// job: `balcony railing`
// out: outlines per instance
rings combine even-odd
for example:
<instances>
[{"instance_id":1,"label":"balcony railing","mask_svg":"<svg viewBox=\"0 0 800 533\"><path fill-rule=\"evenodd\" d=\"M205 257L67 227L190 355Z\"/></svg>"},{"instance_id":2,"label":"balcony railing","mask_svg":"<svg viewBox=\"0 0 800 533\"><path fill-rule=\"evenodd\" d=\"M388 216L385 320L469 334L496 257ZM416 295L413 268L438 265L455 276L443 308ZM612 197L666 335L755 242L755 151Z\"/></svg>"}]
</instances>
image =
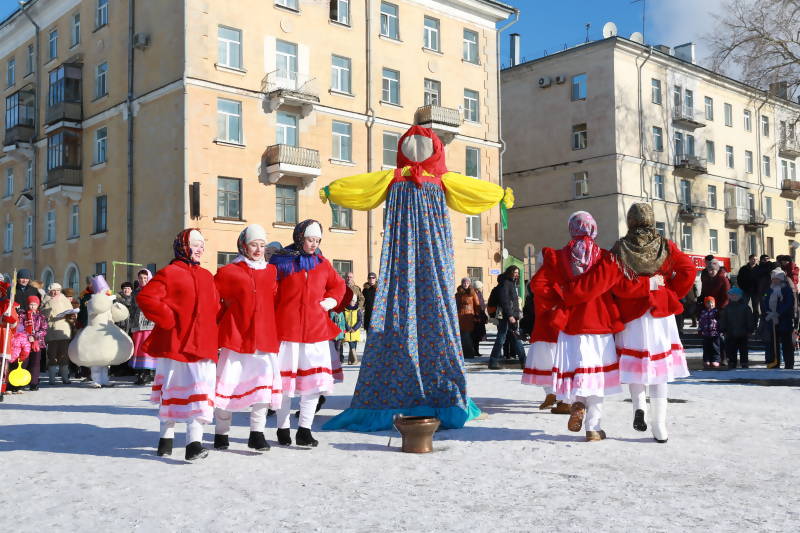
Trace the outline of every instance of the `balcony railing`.
<instances>
[{"instance_id":1,"label":"balcony railing","mask_svg":"<svg viewBox=\"0 0 800 533\"><path fill-rule=\"evenodd\" d=\"M750 210L745 207L729 207L725 209L725 224L734 226L748 223L750 219Z\"/></svg>"},{"instance_id":2,"label":"balcony railing","mask_svg":"<svg viewBox=\"0 0 800 533\"><path fill-rule=\"evenodd\" d=\"M679 217L684 220L690 221L706 217L707 206L701 202L685 202L680 204L678 211Z\"/></svg>"},{"instance_id":3,"label":"balcony railing","mask_svg":"<svg viewBox=\"0 0 800 533\"><path fill-rule=\"evenodd\" d=\"M17 124L17 125L5 130L4 140L3 142L4 146L10 146L20 142L30 142L34 135L35 129L31 120L30 124Z\"/></svg>"},{"instance_id":4,"label":"balcony railing","mask_svg":"<svg viewBox=\"0 0 800 533\"><path fill-rule=\"evenodd\" d=\"M748 210L748 218L745 224L746 228L751 230L756 229L767 226L767 220L766 216L762 211L758 210Z\"/></svg>"},{"instance_id":5,"label":"balcony railing","mask_svg":"<svg viewBox=\"0 0 800 533\"><path fill-rule=\"evenodd\" d=\"M269 182L275 183L285 176L301 177L306 185L312 181L321 174L319 151L312 149L281 144L268 146L262 160Z\"/></svg>"},{"instance_id":6,"label":"balcony railing","mask_svg":"<svg viewBox=\"0 0 800 533\"><path fill-rule=\"evenodd\" d=\"M672 113L673 122L688 128L692 129L705 126L705 122L698 115L693 107L683 106L675 106Z\"/></svg>"},{"instance_id":7,"label":"balcony railing","mask_svg":"<svg viewBox=\"0 0 800 533\"><path fill-rule=\"evenodd\" d=\"M785 235L790 236L795 236L798 232L798 226L795 221L791 220L786 222L785 231Z\"/></svg>"},{"instance_id":8,"label":"balcony railing","mask_svg":"<svg viewBox=\"0 0 800 533\"><path fill-rule=\"evenodd\" d=\"M432 129L439 136L443 143L447 144L456 136L463 121L462 115L458 109L449 108L437 105L427 105L418 108L415 113L414 120L415 124Z\"/></svg>"},{"instance_id":9,"label":"balcony railing","mask_svg":"<svg viewBox=\"0 0 800 533\"><path fill-rule=\"evenodd\" d=\"M707 160L698 156L685 154L676 154L674 158L674 174L686 177L693 177L698 175L707 173Z\"/></svg>"},{"instance_id":10,"label":"balcony railing","mask_svg":"<svg viewBox=\"0 0 800 533\"><path fill-rule=\"evenodd\" d=\"M82 106L81 102L59 102L52 105L47 106L45 114L45 122L49 125L61 121L82 122Z\"/></svg>"},{"instance_id":11,"label":"balcony railing","mask_svg":"<svg viewBox=\"0 0 800 533\"><path fill-rule=\"evenodd\" d=\"M800 197L800 181L798 181L787 179L782 180L781 195L786 198L795 199Z\"/></svg>"},{"instance_id":12,"label":"balcony railing","mask_svg":"<svg viewBox=\"0 0 800 533\"><path fill-rule=\"evenodd\" d=\"M779 142L779 156L784 158L793 159L800 157L800 143L798 143L797 139L783 135Z\"/></svg>"},{"instance_id":13,"label":"balcony railing","mask_svg":"<svg viewBox=\"0 0 800 533\"><path fill-rule=\"evenodd\" d=\"M73 168L61 167L54 169L48 170L46 180L44 184L44 189L50 189L61 186L82 187L82 173L80 168Z\"/></svg>"},{"instance_id":14,"label":"balcony railing","mask_svg":"<svg viewBox=\"0 0 800 533\"><path fill-rule=\"evenodd\" d=\"M262 91L266 93L270 109L274 110L284 105L302 108L303 117L307 115L313 110L313 105L320 102L316 78L305 74L277 70L267 74L262 81Z\"/></svg>"}]
</instances>

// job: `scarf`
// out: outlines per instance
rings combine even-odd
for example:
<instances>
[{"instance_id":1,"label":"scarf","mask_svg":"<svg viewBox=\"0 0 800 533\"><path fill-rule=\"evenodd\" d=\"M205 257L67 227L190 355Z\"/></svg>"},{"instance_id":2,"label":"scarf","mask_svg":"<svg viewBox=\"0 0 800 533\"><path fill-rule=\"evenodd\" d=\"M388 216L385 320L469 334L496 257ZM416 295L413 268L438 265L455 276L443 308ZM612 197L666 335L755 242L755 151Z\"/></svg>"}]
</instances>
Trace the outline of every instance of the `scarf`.
<instances>
[{"instance_id":1,"label":"scarf","mask_svg":"<svg viewBox=\"0 0 800 533\"><path fill-rule=\"evenodd\" d=\"M561 259L573 277L577 277L589 270L600 256L601 250L594 240L597 235L597 223L589 212L579 211L570 216L568 224L571 239L567 246L561 250Z\"/></svg>"},{"instance_id":2,"label":"scarf","mask_svg":"<svg viewBox=\"0 0 800 533\"><path fill-rule=\"evenodd\" d=\"M623 271L629 279L639 275L649 276L657 273L669 255L667 241L655 230L655 220L652 206L644 203L637 203L632 205L628 212L627 217L628 232L622 239L618 240L612 248L611 252L623 267Z\"/></svg>"},{"instance_id":3,"label":"scarf","mask_svg":"<svg viewBox=\"0 0 800 533\"><path fill-rule=\"evenodd\" d=\"M275 252L271 257L269 263L275 265L278 272L277 279L281 280L289 275L303 271L311 271L323 262L323 256L320 249L317 249L314 254L309 254L303 251L303 244L304 234L307 227L314 223L321 225L318 221L312 219L308 219L297 224L293 232L293 243Z\"/></svg>"},{"instance_id":4,"label":"scarf","mask_svg":"<svg viewBox=\"0 0 800 533\"><path fill-rule=\"evenodd\" d=\"M190 247L189 239L191 231L195 230L199 232L199 229L195 228L188 228L181 231L176 237L173 243L173 249L175 260L183 262L192 266L198 266L200 263L191 258L192 255Z\"/></svg>"},{"instance_id":5,"label":"scarf","mask_svg":"<svg viewBox=\"0 0 800 533\"><path fill-rule=\"evenodd\" d=\"M415 125L408 129L398 141L397 162L394 176L396 180L403 180L403 168L409 168L409 175L404 178L415 183L417 188L421 188L424 181L433 181L424 174L425 171L433 177L435 182L439 182L442 175L448 172L445 162L445 155L442 142L431 129ZM415 136L431 138L433 153L423 161L418 161L404 154L403 145L405 140Z\"/></svg>"}]
</instances>

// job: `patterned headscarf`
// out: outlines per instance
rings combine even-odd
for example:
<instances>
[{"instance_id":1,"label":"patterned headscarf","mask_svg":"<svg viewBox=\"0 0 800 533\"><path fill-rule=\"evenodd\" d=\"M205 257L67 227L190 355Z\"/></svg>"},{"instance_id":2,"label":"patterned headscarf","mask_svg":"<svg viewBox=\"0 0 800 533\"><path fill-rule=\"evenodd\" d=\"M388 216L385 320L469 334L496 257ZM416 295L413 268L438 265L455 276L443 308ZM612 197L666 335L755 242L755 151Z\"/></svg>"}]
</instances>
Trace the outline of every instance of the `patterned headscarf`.
<instances>
[{"instance_id":1,"label":"patterned headscarf","mask_svg":"<svg viewBox=\"0 0 800 533\"><path fill-rule=\"evenodd\" d=\"M196 231L202 239L202 234L200 234L200 230L196 228L188 228L181 231L176 237L173 243L173 249L175 260L183 262L192 265L199 265L200 263L192 259L192 254L190 246L190 236L193 231Z\"/></svg>"},{"instance_id":2,"label":"patterned headscarf","mask_svg":"<svg viewBox=\"0 0 800 533\"><path fill-rule=\"evenodd\" d=\"M572 214L569 219L568 224L571 239L566 248L566 260L573 276L578 276L588 271L600 255L600 248L594 240L596 238L598 229L596 221L591 214L585 211L579 211Z\"/></svg>"},{"instance_id":3,"label":"patterned headscarf","mask_svg":"<svg viewBox=\"0 0 800 533\"><path fill-rule=\"evenodd\" d=\"M667 242L655 229L655 218L652 206L646 203L635 203L630 208L627 215L628 232L623 238L617 241L611 251L627 272L628 268L635 275L653 275L660 269L669 254Z\"/></svg>"},{"instance_id":4,"label":"patterned headscarf","mask_svg":"<svg viewBox=\"0 0 800 533\"><path fill-rule=\"evenodd\" d=\"M306 229L312 224L317 224L321 230L322 225L317 221L313 219L307 219L297 224L294 229L293 234L293 243L275 252L270 258L270 263L276 266L279 280L291 274L302 271L311 271L324 260L320 249L318 248L313 255L305 252L303 248L304 236Z\"/></svg>"}]
</instances>

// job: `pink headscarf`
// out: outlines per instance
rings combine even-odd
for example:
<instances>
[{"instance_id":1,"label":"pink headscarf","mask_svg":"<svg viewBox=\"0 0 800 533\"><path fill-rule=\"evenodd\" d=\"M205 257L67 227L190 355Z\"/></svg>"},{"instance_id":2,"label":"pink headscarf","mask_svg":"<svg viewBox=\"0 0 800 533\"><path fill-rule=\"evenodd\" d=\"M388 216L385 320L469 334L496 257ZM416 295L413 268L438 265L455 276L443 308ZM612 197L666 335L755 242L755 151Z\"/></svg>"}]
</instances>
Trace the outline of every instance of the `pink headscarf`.
<instances>
[{"instance_id":1,"label":"pink headscarf","mask_svg":"<svg viewBox=\"0 0 800 533\"><path fill-rule=\"evenodd\" d=\"M573 276L578 276L588 271L600 255L600 248L594 240L597 235L597 224L591 214L585 211L579 211L572 214L569 219L568 224L571 239L566 248L567 255L565 258L569 264Z\"/></svg>"}]
</instances>

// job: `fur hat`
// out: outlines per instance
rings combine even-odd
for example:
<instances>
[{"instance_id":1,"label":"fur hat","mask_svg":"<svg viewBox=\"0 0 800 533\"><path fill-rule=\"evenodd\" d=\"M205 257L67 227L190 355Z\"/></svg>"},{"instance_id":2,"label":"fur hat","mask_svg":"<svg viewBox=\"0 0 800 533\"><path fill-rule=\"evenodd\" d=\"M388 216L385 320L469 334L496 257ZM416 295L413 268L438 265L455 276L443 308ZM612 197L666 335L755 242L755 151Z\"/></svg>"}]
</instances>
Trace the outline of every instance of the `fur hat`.
<instances>
[{"instance_id":1,"label":"fur hat","mask_svg":"<svg viewBox=\"0 0 800 533\"><path fill-rule=\"evenodd\" d=\"M48 290L62 290L62 285L56 282L53 282L48 286Z\"/></svg>"}]
</instances>

